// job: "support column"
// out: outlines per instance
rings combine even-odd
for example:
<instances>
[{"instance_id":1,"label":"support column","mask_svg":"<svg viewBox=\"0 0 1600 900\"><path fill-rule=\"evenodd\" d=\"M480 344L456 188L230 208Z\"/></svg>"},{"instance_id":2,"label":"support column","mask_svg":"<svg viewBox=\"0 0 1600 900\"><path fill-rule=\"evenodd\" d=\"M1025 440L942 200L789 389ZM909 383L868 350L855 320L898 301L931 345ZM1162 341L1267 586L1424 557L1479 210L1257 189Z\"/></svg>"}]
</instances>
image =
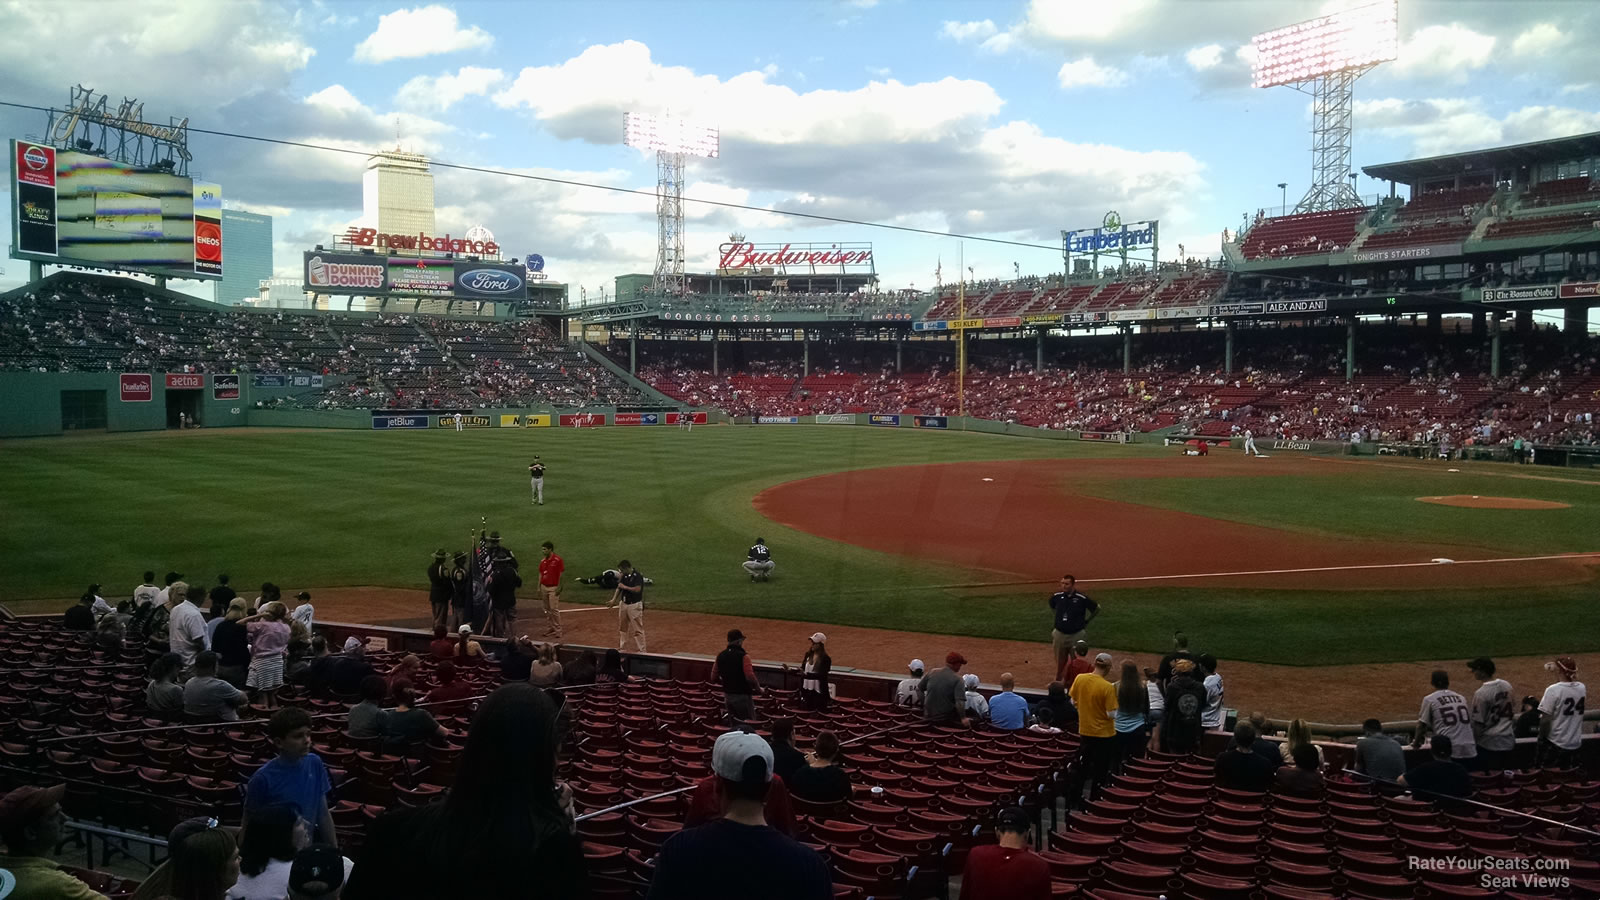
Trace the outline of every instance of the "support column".
<instances>
[{"instance_id":1,"label":"support column","mask_svg":"<svg viewBox=\"0 0 1600 900\"><path fill-rule=\"evenodd\" d=\"M1348 320L1347 327L1346 370L1346 382L1352 381L1355 373L1356 319L1353 317Z\"/></svg>"},{"instance_id":2,"label":"support column","mask_svg":"<svg viewBox=\"0 0 1600 900\"><path fill-rule=\"evenodd\" d=\"M1036 373L1042 372L1043 367L1045 335L1046 329L1043 327L1039 327L1036 333Z\"/></svg>"},{"instance_id":3,"label":"support column","mask_svg":"<svg viewBox=\"0 0 1600 900\"><path fill-rule=\"evenodd\" d=\"M1488 329L1491 341L1490 374L1491 378L1499 378L1501 369L1501 331L1499 315L1497 314L1488 320Z\"/></svg>"},{"instance_id":4,"label":"support column","mask_svg":"<svg viewBox=\"0 0 1600 900\"><path fill-rule=\"evenodd\" d=\"M1533 309L1524 309L1516 311L1515 318L1515 331L1519 334L1525 334L1530 333L1533 329Z\"/></svg>"},{"instance_id":5,"label":"support column","mask_svg":"<svg viewBox=\"0 0 1600 900\"><path fill-rule=\"evenodd\" d=\"M1482 338L1486 333L1486 327L1487 315L1485 311L1480 310L1473 313L1472 320L1472 336L1476 338Z\"/></svg>"},{"instance_id":6,"label":"support column","mask_svg":"<svg viewBox=\"0 0 1600 900\"><path fill-rule=\"evenodd\" d=\"M904 336L898 336L895 341L895 371L898 373L902 371Z\"/></svg>"},{"instance_id":7,"label":"support column","mask_svg":"<svg viewBox=\"0 0 1600 900\"><path fill-rule=\"evenodd\" d=\"M718 354L719 348L719 342L717 332L713 330L712 347L713 352L712 363L713 375L720 375Z\"/></svg>"},{"instance_id":8,"label":"support column","mask_svg":"<svg viewBox=\"0 0 1600 900\"><path fill-rule=\"evenodd\" d=\"M1132 347L1132 329L1124 326L1123 331L1123 373L1127 374L1131 373Z\"/></svg>"},{"instance_id":9,"label":"support column","mask_svg":"<svg viewBox=\"0 0 1600 900\"><path fill-rule=\"evenodd\" d=\"M810 343L808 332L803 339L803 377L809 377L809 351Z\"/></svg>"},{"instance_id":10,"label":"support column","mask_svg":"<svg viewBox=\"0 0 1600 900\"><path fill-rule=\"evenodd\" d=\"M1574 304L1566 306L1564 313L1563 331L1570 339L1577 340L1582 339L1587 333L1589 308L1581 304Z\"/></svg>"},{"instance_id":11,"label":"support column","mask_svg":"<svg viewBox=\"0 0 1600 900\"><path fill-rule=\"evenodd\" d=\"M43 279L43 263L38 261L29 261L29 275L30 283L37 283Z\"/></svg>"},{"instance_id":12,"label":"support column","mask_svg":"<svg viewBox=\"0 0 1600 900\"><path fill-rule=\"evenodd\" d=\"M637 338L636 333L630 335L630 362L629 371L630 375L637 376L636 356L637 358Z\"/></svg>"},{"instance_id":13,"label":"support column","mask_svg":"<svg viewBox=\"0 0 1600 900\"><path fill-rule=\"evenodd\" d=\"M1234 368L1235 342L1235 323L1230 320L1225 323L1225 374L1229 375L1233 374Z\"/></svg>"},{"instance_id":14,"label":"support column","mask_svg":"<svg viewBox=\"0 0 1600 900\"><path fill-rule=\"evenodd\" d=\"M1442 330L1442 318L1441 313L1434 311L1427 312L1427 329L1430 334L1439 334Z\"/></svg>"}]
</instances>

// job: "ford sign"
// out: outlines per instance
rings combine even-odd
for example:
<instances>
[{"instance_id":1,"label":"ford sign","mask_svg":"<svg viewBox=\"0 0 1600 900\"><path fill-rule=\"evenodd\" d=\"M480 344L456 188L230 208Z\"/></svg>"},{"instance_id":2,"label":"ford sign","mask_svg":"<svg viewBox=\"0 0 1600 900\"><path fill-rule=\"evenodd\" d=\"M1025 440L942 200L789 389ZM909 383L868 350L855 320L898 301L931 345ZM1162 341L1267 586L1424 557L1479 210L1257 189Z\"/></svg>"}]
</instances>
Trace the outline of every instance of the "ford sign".
<instances>
[{"instance_id":1,"label":"ford sign","mask_svg":"<svg viewBox=\"0 0 1600 900\"><path fill-rule=\"evenodd\" d=\"M513 272L499 269L476 269L464 273L458 277L458 285L470 292L481 294L511 294L523 291L523 280Z\"/></svg>"}]
</instances>

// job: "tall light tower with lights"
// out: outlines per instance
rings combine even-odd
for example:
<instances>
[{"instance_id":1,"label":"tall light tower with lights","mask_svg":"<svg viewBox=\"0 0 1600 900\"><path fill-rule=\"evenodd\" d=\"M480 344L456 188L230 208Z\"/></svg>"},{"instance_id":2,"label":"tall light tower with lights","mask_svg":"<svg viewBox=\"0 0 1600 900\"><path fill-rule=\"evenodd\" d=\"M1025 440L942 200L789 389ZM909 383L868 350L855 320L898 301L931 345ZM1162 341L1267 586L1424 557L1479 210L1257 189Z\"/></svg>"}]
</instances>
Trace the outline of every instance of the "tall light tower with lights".
<instances>
[{"instance_id":1,"label":"tall light tower with lights","mask_svg":"<svg viewBox=\"0 0 1600 900\"><path fill-rule=\"evenodd\" d=\"M657 294L680 295L685 292L683 214L682 198L686 157L717 158L720 152L719 132L716 128L692 123L680 118L653 114L625 113L625 145L657 152L657 180L658 252L652 287Z\"/></svg>"},{"instance_id":2,"label":"tall light tower with lights","mask_svg":"<svg viewBox=\"0 0 1600 900\"><path fill-rule=\"evenodd\" d=\"M1379 63L1396 59L1398 50L1397 0L1381 0L1254 36L1255 61L1252 86L1259 88L1287 85L1312 97L1312 183L1294 211L1298 213L1347 208L1362 205L1350 181L1353 125L1353 89L1356 80Z\"/></svg>"}]
</instances>

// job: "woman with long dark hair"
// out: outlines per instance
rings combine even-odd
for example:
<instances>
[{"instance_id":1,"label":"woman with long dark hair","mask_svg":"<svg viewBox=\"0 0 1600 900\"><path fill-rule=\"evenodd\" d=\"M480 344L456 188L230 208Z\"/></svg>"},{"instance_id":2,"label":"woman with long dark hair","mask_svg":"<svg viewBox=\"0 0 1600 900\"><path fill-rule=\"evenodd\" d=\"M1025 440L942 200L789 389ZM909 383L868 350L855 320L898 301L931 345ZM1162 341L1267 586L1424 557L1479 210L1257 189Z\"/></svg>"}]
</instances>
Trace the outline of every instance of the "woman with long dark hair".
<instances>
[{"instance_id":1,"label":"woman with long dark hair","mask_svg":"<svg viewBox=\"0 0 1600 900\"><path fill-rule=\"evenodd\" d=\"M625 670L621 653L615 649L608 649L605 654L603 664L594 679L596 684L625 682L629 680Z\"/></svg>"},{"instance_id":2,"label":"woman with long dark hair","mask_svg":"<svg viewBox=\"0 0 1600 900\"><path fill-rule=\"evenodd\" d=\"M343 900L456 897L535 898L542 900L584 900L588 895L584 861L569 812L563 807L555 780L557 741L555 705L545 692L524 682L502 685L482 703L472 721L454 785L445 801L421 808L396 809L374 820L343 895Z\"/></svg>"},{"instance_id":3,"label":"woman with long dark hair","mask_svg":"<svg viewBox=\"0 0 1600 900\"><path fill-rule=\"evenodd\" d=\"M1139 668L1133 660L1126 659L1121 662L1119 681L1115 684L1118 704L1114 719L1115 735L1119 750L1119 769L1121 760L1142 758L1149 739L1146 722L1150 704L1148 689L1142 680Z\"/></svg>"},{"instance_id":4,"label":"woman with long dark hair","mask_svg":"<svg viewBox=\"0 0 1600 900\"><path fill-rule=\"evenodd\" d=\"M238 846L231 830L220 827L216 818L196 817L180 822L168 835L169 859L148 876L132 896L133 900L224 900L227 892L235 883L240 871Z\"/></svg>"},{"instance_id":5,"label":"woman with long dark hair","mask_svg":"<svg viewBox=\"0 0 1600 900\"><path fill-rule=\"evenodd\" d=\"M824 709L828 706L830 697L829 676L831 669L831 659L825 648L825 635L819 632L811 635L811 644L803 658L801 669L801 699L807 708L819 710Z\"/></svg>"}]
</instances>

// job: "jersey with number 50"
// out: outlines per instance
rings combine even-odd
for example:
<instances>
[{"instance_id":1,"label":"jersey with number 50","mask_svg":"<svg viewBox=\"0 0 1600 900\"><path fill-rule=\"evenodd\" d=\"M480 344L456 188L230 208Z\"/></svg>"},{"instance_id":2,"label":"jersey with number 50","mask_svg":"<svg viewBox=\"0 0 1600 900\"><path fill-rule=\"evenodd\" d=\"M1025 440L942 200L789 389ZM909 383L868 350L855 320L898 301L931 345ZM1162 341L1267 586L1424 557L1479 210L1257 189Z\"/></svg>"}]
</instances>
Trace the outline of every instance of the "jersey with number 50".
<instances>
[{"instance_id":1,"label":"jersey with number 50","mask_svg":"<svg viewBox=\"0 0 1600 900\"><path fill-rule=\"evenodd\" d=\"M1419 716L1420 721L1436 734L1449 738L1452 743L1452 758L1476 757L1476 744L1472 730L1470 713L1464 697L1452 690L1445 689L1435 691L1424 698Z\"/></svg>"}]
</instances>

